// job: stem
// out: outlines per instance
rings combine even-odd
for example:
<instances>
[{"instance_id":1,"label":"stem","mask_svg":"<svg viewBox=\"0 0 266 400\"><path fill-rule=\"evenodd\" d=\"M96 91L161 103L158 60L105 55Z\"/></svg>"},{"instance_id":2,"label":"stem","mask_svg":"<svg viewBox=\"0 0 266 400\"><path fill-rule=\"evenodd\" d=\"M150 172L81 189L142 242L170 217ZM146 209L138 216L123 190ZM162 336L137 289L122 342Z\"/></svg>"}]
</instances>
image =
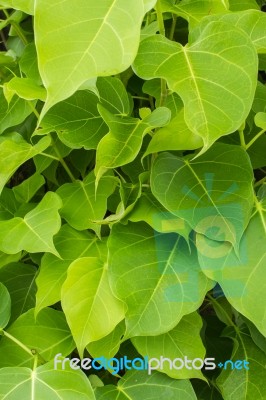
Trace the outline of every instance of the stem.
<instances>
[{"instance_id":1,"label":"stem","mask_svg":"<svg viewBox=\"0 0 266 400\"><path fill-rule=\"evenodd\" d=\"M18 36L20 38L24 45L27 45L28 43L28 41L21 28L16 22L11 19L7 11L5 10L3 10L3 14L4 13L6 17L9 21L11 25L14 29Z\"/></svg>"},{"instance_id":2,"label":"stem","mask_svg":"<svg viewBox=\"0 0 266 400\"><path fill-rule=\"evenodd\" d=\"M61 164L70 178L72 182L75 182L76 180L74 176L70 170L68 166L64 160L61 156L61 155L58 149L57 148L55 143L51 137L52 140L51 143L53 146L53 148L58 158L58 160Z\"/></svg>"},{"instance_id":3,"label":"stem","mask_svg":"<svg viewBox=\"0 0 266 400\"><path fill-rule=\"evenodd\" d=\"M170 40L173 40L174 39L174 35L177 21L177 16L173 14L172 15L172 23L170 32L169 37Z\"/></svg>"},{"instance_id":4,"label":"stem","mask_svg":"<svg viewBox=\"0 0 266 400\"><path fill-rule=\"evenodd\" d=\"M244 128L240 128L238 132L239 132L240 142L242 147L246 150L246 146L244 134Z\"/></svg>"},{"instance_id":5,"label":"stem","mask_svg":"<svg viewBox=\"0 0 266 400\"><path fill-rule=\"evenodd\" d=\"M130 96L134 99L144 100L148 102L151 100L149 98L140 96Z\"/></svg>"},{"instance_id":6,"label":"stem","mask_svg":"<svg viewBox=\"0 0 266 400\"><path fill-rule=\"evenodd\" d=\"M13 336L7 332L2 330L1 332L0 330L0 334L1 333L15 343L32 357L34 357L34 356L31 350L25 345Z\"/></svg>"},{"instance_id":7,"label":"stem","mask_svg":"<svg viewBox=\"0 0 266 400\"><path fill-rule=\"evenodd\" d=\"M165 29L163 15L161 4L160 0L157 0L157 3L155 9L156 9L158 25L159 25L159 31L161 35L165 36ZM163 79L161 79L161 91L159 107L163 106L166 100L167 96L167 85L165 80Z\"/></svg>"},{"instance_id":8,"label":"stem","mask_svg":"<svg viewBox=\"0 0 266 400\"><path fill-rule=\"evenodd\" d=\"M246 150L251 147L258 138L264 133L265 133L265 130L263 129L260 131L259 131L257 135L252 139L250 141L246 146Z\"/></svg>"},{"instance_id":9,"label":"stem","mask_svg":"<svg viewBox=\"0 0 266 400\"><path fill-rule=\"evenodd\" d=\"M266 175L265 177L258 181L254 184L254 187L258 187L259 186L265 182L266 182Z\"/></svg>"}]
</instances>

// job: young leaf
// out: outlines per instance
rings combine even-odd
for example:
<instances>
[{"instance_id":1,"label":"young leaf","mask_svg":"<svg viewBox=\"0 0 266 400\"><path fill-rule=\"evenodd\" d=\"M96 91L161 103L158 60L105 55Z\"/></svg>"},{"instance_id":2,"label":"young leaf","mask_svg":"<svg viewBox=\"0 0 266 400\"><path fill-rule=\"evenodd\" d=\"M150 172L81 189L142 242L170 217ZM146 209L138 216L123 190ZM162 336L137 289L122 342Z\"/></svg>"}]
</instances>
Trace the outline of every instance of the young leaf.
<instances>
[{"instance_id":1,"label":"young leaf","mask_svg":"<svg viewBox=\"0 0 266 400\"><path fill-rule=\"evenodd\" d=\"M84 349L89 343L100 339L109 334L119 322L123 320L125 315L124 304L113 295L108 281L107 266L103 261L95 257L83 257L73 262L70 266L68 270L67 278L62 286L61 297L62 306L75 341L80 355L82 356Z\"/></svg>"},{"instance_id":2,"label":"young leaf","mask_svg":"<svg viewBox=\"0 0 266 400\"><path fill-rule=\"evenodd\" d=\"M253 175L249 159L245 151L241 147L217 143L205 154L194 160L177 157L169 153L163 153L158 156L153 164L151 176L151 188L154 195L170 212L187 221L193 229L215 240L228 241L234 245L238 245L242 235L249 221L254 203L252 185Z\"/></svg>"},{"instance_id":3,"label":"young leaf","mask_svg":"<svg viewBox=\"0 0 266 400\"><path fill-rule=\"evenodd\" d=\"M109 175L106 176L102 179L97 188L97 192L95 195L95 180L94 171L91 171L83 181L76 181L72 183L67 183L63 185L57 190L57 194L62 198L63 206L60 212L62 217L74 228L78 230L93 229L99 237L101 226L95 223L95 221L100 220L104 217L107 207L107 198L114 192L116 185L116 181L114 177Z\"/></svg>"},{"instance_id":4,"label":"young leaf","mask_svg":"<svg viewBox=\"0 0 266 400\"><path fill-rule=\"evenodd\" d=\"M231 24L220 22L213 22L208 24L194 42L184 47L179 43L175 43L160 35L153 36L141 42L137 58L134 63L134 69L141 78L148 79L159 77L166 79L170 89L178 93L184 102L185 120L190 130L203 138L204 146L203 151L207 150L219 137L229 134L238 129L245 120L251 107L256 87L257 77L257 57L254 47L245 32ZM243 49L236 55L235 47Z\"/></svg>"},{"instance_id":5,"label":"young leaf","mask_svg":"<svg viewBox=\"0 0 266 400\"><path fill-rule=\"evenodd\" d=\"M54 1L52 7L49 0L38 0L35 6L34 26L40 73L48 95L46 104L42 112L42 117L51 106L69 97L87 80L99 76L107 76L117 74L127 69L133 61L136 55L138 47L142 20L149 7L153 5L155 1L147 3L142 0L128 0L125 4L123 0L106 0L96 7L94 0L76 0L74 5L71 0L67 0L62 4L61 0ZM60 15L60 25L58 25L58 15Z\"/></svg>"},{"instance_id":6,"label":"young leaf","mask_svg":"<svg viewBox=\"0 0 266 400\"><path fill-rule=\"evenodd\" d=\"M34 253L43 252L50 252L58 256L60 256L54 246L53 237L59 230L61 225L61 219L58 213L58 210L62 205L59 197L54 192L48 192L37 206L33 210L26 214L24 218L17 217L6 221L0 221L0 250L10 254L15 254L22 250Z\"/></svg>"},{"instance_id":7,"label":"young leaf","mask_svg":"<svg viewBox=\"0 0 266 400\"><path fill-rule=\"evenodd\" d=\"M21 98L27 100L32 100L39 99L45 102L46 96L46 90L42 87L36 84L34 80L28 78L24 78L14 77L8 82L3 85L3 91L6 99L9 104L15 94L16 95Z\"/></svg>"},{"instance_id":8,"label":"young leaf","mask_svg":"<svg viewBox=\"0 0 266 400\"><path fill-rule=\"evenodd\" d=\"M109 127L109 133L103 137L98 146L97 151L95 173L98 181L105 172L109 169L124 165L134 160L140 150L144 135L156 127L160 127L165 125L169 122L171 114L167 108L163 107L157 109L142 120L130 117L116 116L112 114L101 106L98 106L101 116Z\"/></svg>"},{"instance_id":9,"label":"young leaf","mask_svg":"<svg viewBox=\"0 0 266 400\"><path fill-rule=\"evenodd\" d=\"M7 288L0 282L0 330L4 329L8 323L11 315L11 300L10 295Z\"/></svg>"},{"instance_id":10,"label":"young leaf","mask_svg":"<svg viewBox=\"0 0 266 400\"><path fill-rule=\"evenodd\" d=\"M109 254L109 278L114 294L125 302L128 308L126 313L127 337L162 334L175 327L183 316L196 310L202 301L211 284L200 271L194 247L191 243L191 253L185 240L176 234L160 234L154 231L147 225L143 223L130 223L126 226L119 224L114 225L108 242Z\"/></svg>"}]
</instances>

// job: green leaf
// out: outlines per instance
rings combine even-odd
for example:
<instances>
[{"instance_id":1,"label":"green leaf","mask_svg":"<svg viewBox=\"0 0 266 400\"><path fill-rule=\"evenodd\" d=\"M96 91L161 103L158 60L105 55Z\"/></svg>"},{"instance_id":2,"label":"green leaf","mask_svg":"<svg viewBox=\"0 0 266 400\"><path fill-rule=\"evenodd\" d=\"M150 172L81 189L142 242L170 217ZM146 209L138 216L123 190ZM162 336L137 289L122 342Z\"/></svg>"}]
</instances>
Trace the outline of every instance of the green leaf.
<instances>
[{"instance_id":1,"label":"green leaf","mask_svg":"<svg viewBox=\"0 0 266 400\"><path fill-rule=\"evenodd\" d=\"M184 119L184 110L182 110L174 117L168 125L158 130L152 138L146 151L144 157L152 153L170 150L192 150L200 148L203 146L203 142L201 138L190 130L187 125Z\"/></svg>"},{"instance_id":2,"label":"green leaf","mask_svg":"<svg viewBox=\"0 0 266 400\"><path fill-rule=\"evenodd\" d=\"M57 194L62 198L63 206L60 212L61 216L74 228L78 230L93 229L97 235L100 235L101 226L95 223L95 221L103 219L107 209L107 198L115 191L116 181L113 176L108 175L102 179L97 188L97 192L95 195L95 180L94 171L91 171L83 181L76 181L72 183L67 183L63 185L57 190Z\"/></svg>"},{"instance_id":3,"label":"green leaf","mask_svg":"<svg viewBox=\"0 0 266 400\"><path fill-rule=\"evenodd\" d=\"M7 102L4 96L2 88L0 91L0 134L2 134L5 130L9 128L17 125L24 121L26 117L32 113L35 106L35 102L28 102L18 97L14 97L9 104Z\"/></svg>"},{"instance_id":4,"label":"green leaf","mask_svg":"<svg viewBox=\"0 0 266 400\"><path fill-rule=\"evenodd\" d=\"M248 10L244 11L217 15L205 18L202 22L196 29L191 32L190 40L192 41L198 37L200 33L204 31L206 24L214 22L223 22L242 30L248 35L255 48L259 54L264 54L266 51L266 36L264 27L266 22L266 14L258 10Z\"/></svg>"},{"instance_id":5,"label":"green leaf","mask_svg":"<svg viewBox=\"0 0 266 400\"><path fill-rule=\"evenodd\" d=\"M62 306L75 341L80 355L82 355L85 347L91 342L98 340L111 333L117 324L124 319L125 313L124 308L124 304L113 295L108 281L107 266L104 262L95 257L86 257L75 260L70 266L68 270L67 278L62 286L61 297Z\"/></svg>"},{"instance_id":6,"label":"green leaf","mask_svg":"<svg viewBox=\"0 0 266 400\"><path fill-rule=\"evenodd\" d=\"M229 7L228 0L183 0L176 5L174 0L162 0L162 10L165 12L170 12L179 16L187 20L191 28L197 25L206 15L223 13L227 12Z\"/></svg>"},{"instance_id":7,"label":"green leaf","mask_svg":"<svg viewBox=\"0 0 266 400\"><path fill-rule=\"evenodd\" d=\"M128 217L129 220L133 222L138 222L143 221L150 225L152 228L158 232L165 233L175 232L181 235L187 240L191 229L187 223L182 219L177 217L173 214L167 211L156 199L150 192L144 192L131 212Z\"/></svg>"},{"instance_id":8,"label":"green leaf","mask_svg":"<svg viewBox=\"0 0 266 400\"><path fill-rule=\"evenodd\" d=\"M184 102L184 109L185 121L189 129L203 139L204 145L203 151L210 147L219 137L229 134L238 129L245 120L250 110L255 92L257 79L257 56L253 44L242 30L223 22L213 22L208 24L194 42L184 47L180 43L175 43L160 35L153 36L141 42L137 58L134 63L134 69L141 78L148 79L159 77L166 79L170 89L178 93ZM243 49L236 55L235 47Z\"/></svg>"},{"instance_id":9,"label":"green leaf","mask_svg":"<svg viewBox=\"0 0 266 400\"><path fill-rule=\"evenodd\" d=\"M242 235L249 221L254 202L252 185L253 175L249 159L242 147L217 143L208 152L194 160L178 157L168 153L159 154L153 165L151 176L151 187L153 195L160 201L167 210L188 222L191 227L196 231L203 234L212 239L222 241L226 240L234 245L238 245Z\"/></svg>"},{"instance_id":10,"label":"green leaf","mask_svg":"<svg viewBox=\"0 0 266 400\"><path fill-rule=\"evenodd\" d=\"M100 78L97 83L99 97L94 93L84 90L80 90L68 99L57 104L50 109L41 121L42 133L53 131L57 131L58 136L63 143L72 148L96 149L99 142L108 131L108 129L101 116L97 108L98 101L104 105L109 111L120 114L126 114L130 113L131 108L128 95L122 83L119 79L112 77Z\"/></svg>"},{"instance_id":11,"label":"green leaf","mask_svg":"<svg viewBox=\"0 0 266 400\"><path fill-rule=\"evenodd\" d=\"M35 173L27 179L24 180L21 184L14 187L13 190L15 196L17 200L18 201L22 203L28 203L40 188L45 184L45 180L43 176L38 173Z\"/></svg>"},{"instance_id":12,"label":"green leaf","mask_svg":"<svg viewBox=\"0 0 266 400\"><path fill-rule=\"evenodd\" d=\"M240 11L253 9L258 10L260 10L260 8L256 0L229 0L230 6L230 11Z\"/></svg>"},{"instance_id":13,"label":"green leaf","mask_svg":"<svg viewBox=\"0 0 266 400\"><path fill-rule=\"evenodd\" d=\"M42 87L36 84L35 81L29 78L24 78L14 77L8 82L3 85L3 91L6 99L9 104L15 94L16 95L21 98L27 100L32 100L39 99L45 102L46 96L46 90Z\"/></svg>"},{"instance_id":14,"label":"green leaf","mask_svg":"<svg viewBox=\"0 0 266 400\"><path fill-rule=\"evenodd\" d=\"M12 322L18 318L19 316L35 306L35 301L36 287L35 280L37 273L36 267L32 265L12 262L12 258L9 265L6 265L0 268L0 280L7 288L10 294L11 300L11 317L10 321Z\"/></svg>"},{"instance_id":15,"label":"green leaf","mask_svg":"<svg viewBox=\"0 0 266 400\"><path fill-rule=\"evenodd\" d=\"M128 309L126 313L127 337L150 335L158 335L174 328L184 315L195 311L202 302L210 283L203 275L198 264L195 249L192 243L190 251L185 240L176 234L159 234L144 223L130 223L126 226L119 224L113 226L108 242L109 254L109 278L114 294L126 303Z\"/></svg>"},{"instance_id":16,"label":"green leaf","mask_svg":"<svg viewBox=\"0 0 266 400\"><path fill-rule=\"evenodd\" d=\"M231 370L230 363L227 367L227 369L222 371L217 380L218 387L221 391L224 400L230 400L234 399L239 400L245 399L250 400L252 399L265 400L265 384L266 362L266 355L254 344L249 335L241 332L237 335L230 327L224 333L225 336L231 337L234 341L234 348L232 357L232 361L235 362L238 360L245 360L249 363L248 370L244 368L240 370L236 369Z\"/></svg>"},{"instance_id":17,"label":"green leaf","mask_svg":"<svg viewBox=\"0 0 266 400\"><path fill-rule=\"evenodd\" d=\"M23 11L24 12L28 14L32 14L33 16L34 10L34 0L1 0L1 5Z\"/></svg>"},{"instance_id":18,"label":"green leaf","mask_svg":"<svg viewBox=\"0 0 266 400\"><path fill-rule=\"evenodd\" d=\"M75 345L64 315L61 311L58 311L48 308L41 311L37 318L34 317L34 310L32 309L22 315L7 329L7 333L32 351L32 356L16 343L7 336L3 337L0 342L0 349L1 355L0 364L0 368L18 366L29 367L33 367L34 361L34 356L37 352L42 360L49 361L53 359L55 355L60 353L66 356L74 350Z\"/></svg>"},{"instance_id":19,"label":"green leaf","mask_svg":"<svg viewBox=\"0 0 266 400\"><path fill-rule=\"evenodd\" d=\"M35 400L45 399L54 400L70 400L78 397L79 400L95 400L94 394L88 379L81 371L75 371L66 364L65 370L54 370L53 362L52 362L39 367L33 371L31 369L20 367L12 367L0 369L0 400L14 400L19 398Z\"/></svg>"},{"instance_id":20,"label":"green leaf","mask_svg":"<svg viewBox=\"0 0 266 400\"><path fill-rule=\"evenodd\" d=\"M104 357L108 359L113 358L117 353L119 349L125 333L125 324L124 320L117 325L111 333L99 340L89 343L87 347L88 352L92 355L93 358Z\"/></svg>"},{"instance_id":21,"label":"green leaf","mask_svg":"<svg viewBox=\"0 0 266 400\"><path fill-rule=\"evenodd\" d=\"M66 0L63 6L60 0L54 1L51 8L49 0L38 0L35 6L35 22L34 26L40 73L48 95L46 104L42 112L42 117L51 106L69 97L87 80L99 76L108 76L117 74L127 69L133 61L136 55L139 43L141 23L145 14L155 1L146 3L142 0L128 0L126 4L121 0L105 0L101 3L101 7L95 7L95 0L76 0L75 5L70 0ZM60 26L58 26L58 15L60 15Z\"/></svg>"},{"instance_id":22,"label":"green leaf","mask_svg":"<svg viewBox=\"0 0 266 400\"><path fill-rule=\"evenodd\" d=\"M266 319L265 310L266 294L264 277L266 264L266 253L265 249L266 237L266 208L264 203L257 203L257 210L250 222L241 240L238 257L235 253L233 248L227 243L219 243L212 241L201 235L197 235L197 245L200 264L203 272L211 279L218 281L223 290L225 295L232 306L253 322L260 331L266 336Z\"/></svg>"},{"instance_id":23,"label":"green leaf","mask_svg":"<svg viewBox=\"0 0 266 400\"><path fill-rule=\"evenodd\" d=\"M26 142L18 133L13 133L0 136L0 150L1 154L0 163L0 194L2 191L4 186L18 168L21 165L25 162L43 151L48 147L50 143L50 139L47 137L41 139L37 144L33 146Z\"/></svg>"},{"instance_id":24,"label":"green leaf","mask_svg":"<svg viewBox=\"0 0 266 400\"><path fill-rule=\"evenodd\" d=\"M41 252L50 252L58 256L58 253L53 244L53 236L60 230L61 220L57 210L62 206L60 198L54 192L48 192L37 206L33 210L26 214L24 218L17 217L6 221L0 221L0 250L9 254L15 254L22 250L34 253Z\"/></svg>"},{"instance_id":25,"label":"green leaf","mask_svg":"<svg viewBox=\"0 0 266 400\"><path fill-rule=\"evenodd\" d=\"M138 337L131 339L138 352L144 357L148 355L149 359L154 358L158 359L162 356L171 360L178 358L183 359L186 357L191 360L198 358L204 359L206 351L200 337L200 332L203 325L201 317L196 312L191 314L184 316L176 327L163 335L154 336ZM159 370L172 378L179 379L189 379L193 378L204 379L201 370L184 368L180 369L171 369L167 362L163 364L163 369Z\"/></svg>"},{"instance_id":26,"label":"green leaf","mask_svg":"<svg viewBox=\"0 0 266 400\"><path fill-rule=\"evenodd\" d=\"M71 228L68 224L64 224L54 239L55 246L60 255L60 259L54 255L47 253L43 256L40 267L39 273L37 277L36 282L38 288L36 298L36 315L45 307L52 305L61 300L61 287L67 276L67 271L70 264L75 260L85 256L98 257L105 255L105 242L100 242L96 236L90 232L79 232Z\"/></svg>"},{"instance_id":27,"label":"green leaf","mask_svg":"<svg viewBox=\"0 0 266 400\"><path fill-rule=\"evenodd\" d=\"M19 65L21 70L26 76L28 78L35 81L38 84L42 84L42 83L38 68L37 55L35 44L36 43L32 42L27 45L24 50L19 61Z\"/></svg>"},{"instance_id":28,"label":"green leaf","mask_svg":"<svg viewBox=\"0 0 266 400\"><path fill-rule=\"evenodd\" d=\"M8 323L11 315L11 299L8 290L5 285L3 285L0 281L0 330L4 329Z\"/></svg>"},{"instance_id":29,"label":"green leaf","mask_svg":"<svg viewBox=\"0 0 266 400\"><path fill-rule=\"evenodd\" d=\"M168 400L197 400L191 384L188 380L174 380L160 373L156 372L149 376L148 376L146 371L129 371L123 378L118 381L118 386L108 385L102 388L96 388L96 400L140 400L140 398L145 399L159 400L164 399L166 395Z\"/></svg>"},{"instance_id":30,"label":"green leaf","mask_svg":"<svg viewBox=\"0 0 266 400\"><path fill-rule=\"evenodd\" d=\"M144 135L153 129L159 127L166 125L170 119L170 111L165 107L158 108L154 112L147 116L142 120L130 117L116 116L112 114L101 106L98 106L101 116L109 127L109 133L103 137L97 148L95 173L98 181L105 172L109 169L124 165L134 160L140 150Z\"/></svg>"},{"instance_id":31,"label":"green leaf","mask_svg":"<svg viewBox=\"0 0 266 400\"><path fill-rule=\"evenodd\" d=\"M256 125L257 126L262 129L265 130L266 130L266 113L264 112L258 112L255 116L254 121Z\"/></svg>"}]
</instances>

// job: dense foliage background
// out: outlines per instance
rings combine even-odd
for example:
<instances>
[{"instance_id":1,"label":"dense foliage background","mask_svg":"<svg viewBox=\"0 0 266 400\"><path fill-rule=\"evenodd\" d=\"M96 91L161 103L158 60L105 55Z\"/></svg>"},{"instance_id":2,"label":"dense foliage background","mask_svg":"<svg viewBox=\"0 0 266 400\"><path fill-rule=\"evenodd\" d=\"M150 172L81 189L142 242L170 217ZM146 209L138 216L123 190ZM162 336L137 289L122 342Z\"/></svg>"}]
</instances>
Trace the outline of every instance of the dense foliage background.
<instances>
[{"instance_id":1,"label":"dense foliage background","mask_svg":"<svg viewBox=\"0 0 266 400\"><path fill-rule=\"evenodd\" d=\"M266 86L266 18L264 1L246 0L53 0L1 0L0 111L0 400L38 399L91 400L192 400L266 400L266 363L266 279ZM112 369L86 370L71 369L66 361L65 369L53 368L56 354L70 358L127 357L215 359L216 369L185 368L171 369L166 362L160 371L121 371L115 374ZM249 368L238 368L237 359L248 362ZM225 360L232 360L228 367L224 367Z\"/></svg>"}]
</instances>

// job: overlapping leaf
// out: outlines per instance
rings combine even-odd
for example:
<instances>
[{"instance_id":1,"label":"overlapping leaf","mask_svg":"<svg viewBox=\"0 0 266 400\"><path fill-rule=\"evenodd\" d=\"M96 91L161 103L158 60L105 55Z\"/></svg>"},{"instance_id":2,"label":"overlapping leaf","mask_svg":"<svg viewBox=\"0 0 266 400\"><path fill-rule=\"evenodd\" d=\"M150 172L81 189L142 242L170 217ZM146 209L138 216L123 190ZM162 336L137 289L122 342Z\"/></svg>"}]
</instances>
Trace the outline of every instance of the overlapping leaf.
<instances>
[{"instance_id":1,"label":"overlapping leaf","mask_svg":"<svg viewBox=\"0 0 266 400\"><path fill-rule=\"evenodd\" d=\"M99 4L95 4L95 0L76 0L74 4L71 0L67 0L63 3L59 0L54 1L52 5L48 0L38 0L35 5L35 32L40 74L47 90L48 96L42 115L53 105L69 97L87 80L99 76L108 76L116 74L128 68L132 63L137 52L139 42L141 23L146 12L154 5L155 1L129 0L126 3L122 0L104 0ZM61 16L59 21L57 15Z\"/></svg>"},{"instance_id":2,"label":"overlapping leaf","mask_svg":"<svg viewBox=\"0 0 266 400\"><path fill-rule=\"evenodd\" d=\"M75 260L79 258L88 256L93 257L105 257L105 243L100 241L96 236L89 232L79 232L71 228L68 224L64 224L54 239L55 246L60 255L60 259L54 255L47 253L43 256L40 267L38 276L36 280L37 286L38 288L36 298L36 316L40 310L61 300L61 287L67 276L67 271L70 264Z\"/></svg>"},{"instance_id":3,"label":"overlapping leaf","mask_svg":"<svg viewBox=\"0 0 266 400\"><path fill-rule=\"evenodd\" d=\"M117 324L124 319L125 314L123 302L114 297L108 281L107 266L105 262L95 257L83 257L73 262L69 267L67 277L62 287L61 295L62 306L75 341L80 355L82 355L85 347L91 342L98 340L111 333Z\"/></svg>"},{"instance_id":4,"label":"overlapping leaf","mask_svg":"<svg viewBox=\"0 0 266 400\"><path fill-rule=\"evenodd\" d=\"M202 302L207 290L211 287L210 283L200 271L195 250L191 243L191 253L185 240L176 234L159 234L144 223L130 223L126 226L118 224L114 225L108 242L109 252L109 278L114 294L125 302L128 308L126 313L127 337L150 335L158 335L168 331L176 326L183 316L196 310Z\"/></svg>"},{"instance_id":5,"label":"overlapping leaf","mask_svg":"<svg viewBox=\"0 0 266 400\"><path fill-rule=\"evenodd\" d=\"M68 400L73 399L78 396L79 400L95 400L94 394L88 379L81 371L74 371L67 364L64 370L60 369L55 370L53 362L51 362L37 368L33 372L31 369L23 367L9 367L0 369L0 400L9 400L21 398L34 400L38 400L45 397L51 400Z\"/></svg>"},{"instance_id":6,"label":"overlapping leaf","mask_svg":"<svg viewBox=\"0 0 266 400\"><path fill-rule=\"evenodd\" d=\"M236 255L233 248L227 243L222 243L218 244L199 234L197 238L197 245L200 265L204 273L211 279L218 281L230 303L240 312L254 323L259 330L266 336L266 325L265 304L266 300L265 281L264 277L266 265L266 212L265 201L261 203L257 203L257 211L251 220L240 243L239 256Z\"/></svg>"},{"instance_id":7,"label":"overlapping leaf","mask_svg":"<svg viewBox=\"0 0 266 400\"><path fill-rule=\"evenodd\" d=\"M25 250L32 253L43 252L49 252L58 256L58 253L54 246L53 237L59 230L61 225L61 219L58 213L58 210L62 204L60 199L54 192L48 192L37 206L33 210L26 214L24 218L18 217L5 221L0 221L0 250L9 254L15 254L22 250Z\"/></svg>"},{"instance_id":8,"label":"overlapping leaf","mask_svg":"<svg viewBox=\"0 0 266 400\"><path fill-rule=\"evenodd\" d=\"M151 177L151 188L154 195L170 212L187 221L194 230L214 240L228 241L237 246L249 221L254 202L252 185L253 175L249 159L245 151L241 147L217 143L205 154L194 160L177 157L169 153L163 153L158 156L153 165Z\"/></svg>"},{"instance_id":9,"label":"overlapping leaf","mask_svg":"<svg viewBox=\"0 0 266 400\"><path fill-rule=\"evenodd\" d=\"M203 151L210 147L219 137L232 133L243 123L248 114L251 107L256 87L257 75L257 56L253 44L242 30L224 22L219 21L208 24L194 42L184 47L179 43L175 43L160 35L153 36L141 42L137 58L134 63L134 68L137 74L144 79L161 78L166 79L170 89L178 93L184 102L185 120L190 130L203 138L204 144ZM237 54L235 48L242 49Z\"/></svg>"},{"instance_id":10,"label":"overlapping leaf","mask_svg":"<svg viewBox=\"0 0 266 400\"><path fill-rule=\"evenodd\" d=\"M147 371L130 371L118 382L118 386L108 385L102 388L96 388L96 400L138 400L141 398L150 398L153 400L161 400L166 394L168 400L175 400L179 399L186 400L196 400L196 396L190 382L186 380L174 380L160 373L156 372L149 376L147 375Z\"/></svg>"},{"instance_id":11,"label":"overlapping leaf","mask_svg":"<svg viewBox=\"0 0 266 400\"><path fill-rule=\"evenodd\" d=\"M64 315L61 311L57 311L50 308L41 311L35 321L34 310L32 309L22 315L8 328L7 333L32 351L32 355L24 350L21 346L6 336L0 340L0 346L1 357L0 362L0 372L2 367L33 367L34 363L34 355L38 353L42 360L47 362L53 359L56 354L61 353L66 357L75 347L75 345Z\"/></svg>"}]
</instances>

